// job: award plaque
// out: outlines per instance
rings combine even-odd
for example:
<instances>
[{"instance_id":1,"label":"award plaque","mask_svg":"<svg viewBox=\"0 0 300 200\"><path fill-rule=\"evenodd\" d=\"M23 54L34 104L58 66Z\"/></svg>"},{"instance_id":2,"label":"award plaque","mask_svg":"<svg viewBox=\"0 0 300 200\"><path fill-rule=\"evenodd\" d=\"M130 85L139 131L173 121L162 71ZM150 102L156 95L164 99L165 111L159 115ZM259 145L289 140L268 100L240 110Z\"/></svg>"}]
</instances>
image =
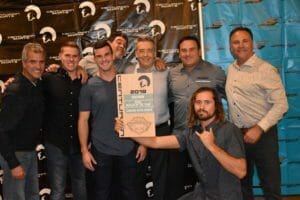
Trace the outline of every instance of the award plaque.
<instances>
[{"instance_id":1,"label":"award plaque","mask_svg":"<svg viewBox=\"0 0 300 200\"><path fill-rule=\"evenodd\" d=\"M116 77L118 109L118 117L123 120L124 127L119 134L120 137L151 137L155 136L155 118L153 106L153 79L151 73L138 73L136 74L118 74Z\"/></svg>"}]
</instances>

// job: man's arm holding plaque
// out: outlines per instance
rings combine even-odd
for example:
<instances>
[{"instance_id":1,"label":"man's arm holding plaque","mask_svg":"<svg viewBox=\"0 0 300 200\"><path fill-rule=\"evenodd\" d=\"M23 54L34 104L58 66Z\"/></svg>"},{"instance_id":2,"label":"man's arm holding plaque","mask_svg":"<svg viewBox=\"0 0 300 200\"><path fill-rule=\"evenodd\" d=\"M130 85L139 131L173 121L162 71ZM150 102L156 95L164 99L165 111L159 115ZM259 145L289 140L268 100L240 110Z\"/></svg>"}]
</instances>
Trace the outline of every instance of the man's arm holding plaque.
<instances>
[{"instance_id":1,"label":"man's arm holding plaque","mask_svg":"<svg viewBox=\"0 0 300 200\"><path fill-rule=\"evenodd\" d=\"M151 73L140 73L136 74L120 74L116 77L118 109L118 117L123 120L124 126L120 133L120 137L151 137L155 136L155 119L153 103L153 79Z\"/></svg>"}]
</instances>

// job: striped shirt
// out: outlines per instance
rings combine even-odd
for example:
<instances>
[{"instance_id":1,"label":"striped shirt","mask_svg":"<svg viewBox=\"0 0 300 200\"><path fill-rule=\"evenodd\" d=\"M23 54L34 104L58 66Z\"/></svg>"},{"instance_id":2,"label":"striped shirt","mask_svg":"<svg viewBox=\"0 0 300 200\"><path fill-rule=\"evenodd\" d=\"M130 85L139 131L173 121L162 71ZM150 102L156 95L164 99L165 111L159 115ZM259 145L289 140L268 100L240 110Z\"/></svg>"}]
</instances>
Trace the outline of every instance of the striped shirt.
<instances>
[{"instance_id":1,"label":"striped shirt","mask_svg":"<svg viewBox=\"0 0 300 200\"><path fill-rule=\"evenodd\" d=\"M240 66L237 65L236 61L229 66L226 84L226 92L228 101L230 118L232 122L240 128L249 128L255 125L260 126L265 131L277 123L288 109L288 105L285 90L278 73L274 66L254 55L246 61L247 62Z\"/></svg>"}]
</instances>

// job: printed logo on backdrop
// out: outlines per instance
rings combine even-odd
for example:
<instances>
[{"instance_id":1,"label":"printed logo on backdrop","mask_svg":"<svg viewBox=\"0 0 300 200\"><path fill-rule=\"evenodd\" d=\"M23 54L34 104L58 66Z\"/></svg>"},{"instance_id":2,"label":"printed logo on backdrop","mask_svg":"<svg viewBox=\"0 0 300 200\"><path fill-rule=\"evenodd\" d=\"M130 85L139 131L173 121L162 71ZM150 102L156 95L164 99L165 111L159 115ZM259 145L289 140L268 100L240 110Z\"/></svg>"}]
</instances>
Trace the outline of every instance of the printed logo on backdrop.
<instances>
[{"instance_id":1,"label":"printed logo on backdrop","mask_svg":"<svg viewBox=\"0 0 300 200\"><path fill-rule=\"evenodd\" d=\"M111 34L111 29L108 25L104 23L102 23L95 25L95 26L93 30L95 31L99 31L97 33L97 39L103 40L101 39L109 38Z\"/></svg>"},{"instance_id":2,"label":"printed logo on backdrop","mask_svg":"<svg viewBox=\"0 0 300 200\"><path fill-rule=\"evenodd\" d=\"M135 6L136 4L136 8L137 14L148 13L149 13L151 6L149 1L147 0L135 0L134 3Z\"/></svg>"},{"instance_id":3,"label":"printed logo on backdrop","mask_svg":"<svg viewBox=\"0 0 300 200\"><path fill-rule=\"evenodd\" d=\"M206 27L206 29L218 29L222 27L223 25L223 21L221 20L217 20L215 21L211 24Z\"/></svg>"},{"instance_id":4,"label":"printed logo on backdrop","mask_svg":"<svg viewBox=\"0 0 300 200\"><path fill-rule=\"evenodd\" d=\"M41 11L39 7L35 5L29 5L25 7L24 12L28 13L27 14L27 20L30 21L37 20L35 19L40 19L41 15Z\"/></svg>"},{"instance_id":5,"label":"printed logo on backdrop","mask_svg":"<svg viewBox=\"0 0 300 200\"><path fill-rule=\"evenodd\" d=\"M40 144L38 145L37 145L36 149L38 160L40 160L40 161L45 159L46 158L44 154L45 147L41 144Z\"/></svg>"},{"instance_id":6,"label":"printed logo on backdrop","mask_svg":"<svg viewBox=\"0 0 300 200\"><path fill-rule=\"evenodd\" d=\"M152 37L161 36L165 33L166 29L166 27L164 23L160 20L153 20L153 22L152 20L148 26L151 28L151 35Z\"/></svg>"},{"instance_id":7,"label":"printed logo on backdrop","mask_svg":"<svg viewBox=\"0 0 300 200\"><path fill-rule=\"evenodd\" d=\"M102 10L104 10L108 12L117 11L122 11L129 8L131 6L127 5L123 5L121 6L106 6L99 8Z\"/></svg>"},{"instance_id":8,"label":"printed logo on backdrop","mask_svg":"<svg viewBox=\"0 0 300 200\"><path fill-rule=\"evenodd\" d=\"M48 198L50 195L51 190L48 188L44 188L42 189L41 189L39 193L40 197L41 200L45 200L48 199Z\"/></svg>"},{"instance_id":9,"label":"printed logo on backdrop","mask_svg":"<svg viewBox=\"0 0 300 200\"><path fill-rule=\"evenodd\" d=\"M11 18L15 18L13 17L17 16L21 14L18 12L14 12L16 13L0 13L0 19Z\"/></svg>"},{"instance_id":10,"label":"printed logo on backdrop","mask_svg":"<svg viewBox=\"0 0 300 200\"><path fill-rule=\"evenodd\" d=\"M90 1L85 1L81 3L80 2L79 9L81 9L81 14L83 18L89 17L90 16L94 16L96 12L96 8L94 3Z\"/></svg>"},{"instance_id":11,"label":"printed logo on backdrop","mask_svg":"<svg viewBox=\"0 0 300 200\"><path fill-rule=\"evenodd\" d=\"M190 30L197 29L198 25L196 24L190 24L188 25L176 25L170 26L170 29L175 29L176 31L185 30Z\"/></svg>"},{"instance_id":12,"label":"printed logo on backdrop","mask_svg":"<svg viewBox=\"0 0 300 200\"><path fill-rule=\"evenodd\" d=\"M42 37L43 43L53 42L56 41L57 36L56 33L56 32L52 27L48 26L47 27L43 27L40 31L40 34L42 34Z\"/></svg>"},{"instance_id":13,"label":"printed logo on backdrop","mask_svg":"<svg viewBox=\"0 0 300 200\"><path fill-rule=\"evenodd\" d=\"M151 82L150 83L150 78L148 76L144 75L143 75L139 77L138 80L140 84L140 87L143 88L149 86Z\"/></svg>"},{"instance_id":14,"label":"printed logo on backdrop","mask_svg":"<svg viewBox=\"0 0 300 200\"><path fill-rule=\"evenodd\" d=\"M222 3L227 4L231 4L240 3L240 0L218 0L214 2L216 3L214 4L224 4Z\"/></svg>"},{"instance_id":15,"label":"printed logo on backdrop","mask_svg":"<svg viewBox=\"0 0 300 200\"><path fill-rule=\"evenodd\" d=\"M87 47L83 49L82 53L83 57L87 56L88 55L93 55L93 47Z\"/></svg>"},{"instance_id":16,"label":"printed logo on backdrop","mask_svg":"<svg viewBox=\"0 0 300 200\"><path fill-rule=\"evenodd\" d=\"M193 0L188 0L188 1L190 4L191 11L196 11L197 9L197 3Z\"/></svg>"},{"instance_id":17,"label":"printed logo on backdrop","mask_svg":"<svg viewBox=\"0 0 300 200\"><path fill-rule=\"evenodd\" d=\"M245 3L246 4L260 3L264 0L246 0Z\"/></svg>"},{"instance_id":18,"label":"printed logo on backdrop","mask_svg":"<svg viewBox=\"0 0 300 200\"><path fill-rule=\"evenodd\" d=\"M262 27L274 26L275 25L278 23L278 18L274 18L276 17L272 18L269 18L264 22L260 24L258 24Z\"/></svg>"},{"instance_id":19,"label":"printed logo on backdrop","mask_svg":"<svg viewBox=\"0 0 300 200\"><path fill-rule=\"evenodd\" d=\"M148 199L149 198L154 197L153 188L153 182L151 181L149 182L147 182L145 186Z\"/></svg>"},{"instance_id":20,"label":"printed logo on backdrop","mask_svg":"<svg viewBox=\"0 0 300 200\"><path fill-rule=\"evenodd\" d=\"M264 49L262 48L266 47L266 43L268 42L265 41L259 41L255 42L255 47L258 49Z\"/></svg>"},{"instance_id":21,"label":"printed logo on backdrop","mask_svg":"<svg viewBox=\"0 0 300 200\"><path fill-rule=\"evenodd\" d=\"M181 2L179 3L157 3L156 6L162 8L176 8L183 5L185 3Z\"/></svg>"}]
</instances>

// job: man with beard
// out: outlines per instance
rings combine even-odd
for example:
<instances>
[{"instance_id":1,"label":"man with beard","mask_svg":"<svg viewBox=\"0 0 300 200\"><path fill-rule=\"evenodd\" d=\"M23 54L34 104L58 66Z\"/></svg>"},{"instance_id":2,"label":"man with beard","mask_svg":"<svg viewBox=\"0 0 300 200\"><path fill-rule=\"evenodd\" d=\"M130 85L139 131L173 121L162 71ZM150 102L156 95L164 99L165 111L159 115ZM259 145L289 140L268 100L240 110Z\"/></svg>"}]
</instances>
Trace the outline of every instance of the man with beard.
<instances>
[{"instance_id":1,"label":"man with beard","mask_svg":"<svg viewBox=\"0 0 300 200\"><path fill-rule=\"evenodd\" d=\"M180 200L200 200L204 199L217 200L240 200L242 196L240 181L246 174L246 164L242 136L240 130L234 125L224 120L225 116L221 101L214 89L206 87L202 87L193 93L189 106L189 115L188 128L179 133L174 132L174 135L138 138L131 138L144 146L157 149L187 149L196 172L197 172L199 184L197 184L194 191L181 197ZM123 128L122 120L116 119L115 130L118 131Z\"/></svg>"},{"instance_id":2,"label":"man with beard","mask_svg":"<svg viewBox=\"0 0 300 200\"><path fill-rule=\"evenodd\" d=\"M174 122L174 128L179 132L183 130L187 127L188 115L188 107L189 101L193 93L200 87L210 87L215 89L220 97L225 98L225 92L224 87L226 78L225 73L221 68L206 61L201 58L201 48L199 39L194 36L183 36L178 43L179 57L181 61L178 65L171 69L169 75L169 90L171 94L171 100L174 106L173 116ZM178 150L170 150L170 157L168 165L168 175L167 182L168 180L167 195L167 200L174 200L186 192L184 189L186 173L186 167L189 162L187 151L178 152ZM188 180L192 182L195 180Z\"/></svg>"}]
</instances>

